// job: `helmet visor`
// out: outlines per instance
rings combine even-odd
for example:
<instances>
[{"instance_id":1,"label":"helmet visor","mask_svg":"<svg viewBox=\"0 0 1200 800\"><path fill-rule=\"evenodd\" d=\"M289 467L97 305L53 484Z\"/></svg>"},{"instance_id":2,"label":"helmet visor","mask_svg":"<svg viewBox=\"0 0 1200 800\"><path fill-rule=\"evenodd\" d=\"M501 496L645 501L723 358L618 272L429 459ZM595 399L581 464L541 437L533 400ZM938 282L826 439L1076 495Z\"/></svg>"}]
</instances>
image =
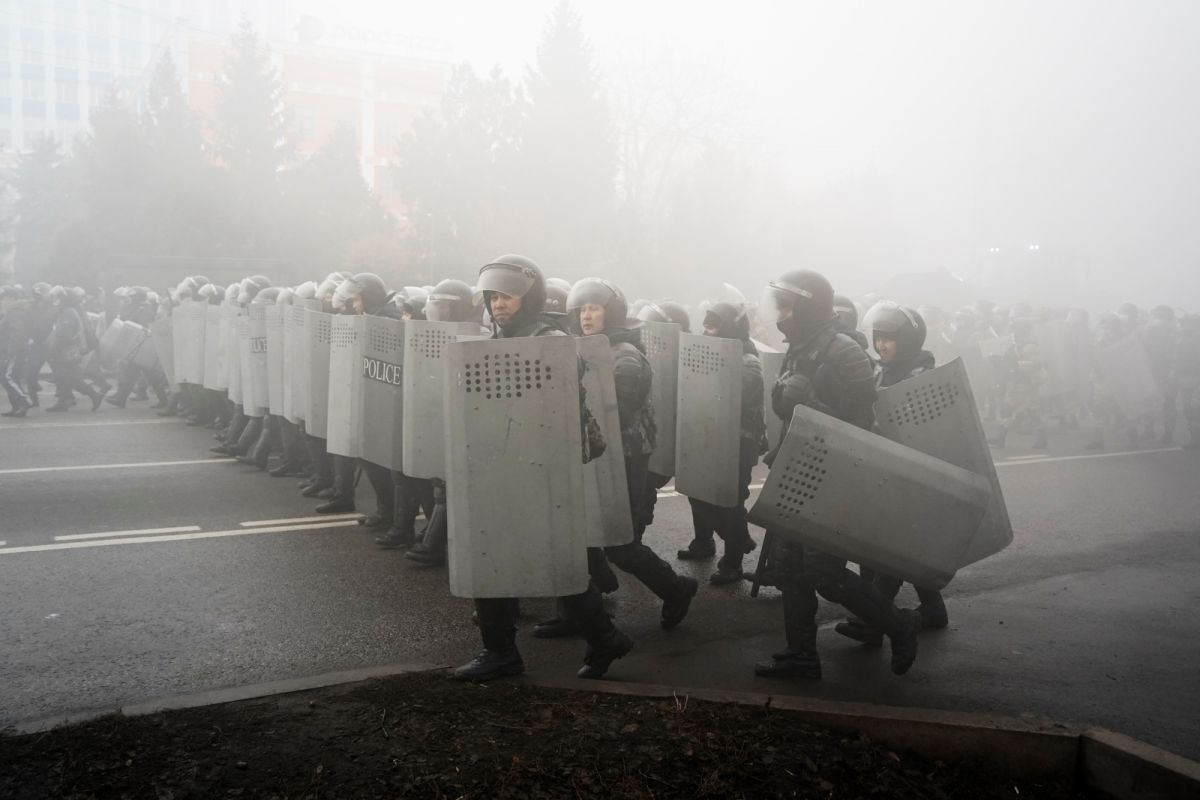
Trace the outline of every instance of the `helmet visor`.
<instances>
[{"instance_id":1,"label":"helmet visor","mask_svg":"<svg viewBox=\"0 0 1200 800\"><path fill-rule=\"evenodd\" d=\"M866 317L865 329L890 335L894 335L904 328L909 326L913 330L918 330L920 326L914 316L906 309L893 301L881 301L871 308Z\"/></svg>"},{"instance_id":2,"label":"helmet visor","mask_svg":"<svg viewBox=\"0 0 1200 800\"><path fill-rule=\"evenodd\" d=\"M516 297L523 297L533 287L535 280L535 275L529 270L519 266L504 264L488 264L480 272L478 282L474 290L474 299L477 304L483 301L483 292L493 291Z\"/></svg>"},{"instance_id":3,"label":"helmet visor","mask_svg":"<svg viewBox=\"0 0 1200 800\"><path fill-rule=\"evenodd\" d=\"M763 325L775 325L788 319L793 315L796 304L801 301L812 299L812 293L804 289L779 281L772 281L765 287L758 309L759 316Z\"/></svg>"}]
</instances>

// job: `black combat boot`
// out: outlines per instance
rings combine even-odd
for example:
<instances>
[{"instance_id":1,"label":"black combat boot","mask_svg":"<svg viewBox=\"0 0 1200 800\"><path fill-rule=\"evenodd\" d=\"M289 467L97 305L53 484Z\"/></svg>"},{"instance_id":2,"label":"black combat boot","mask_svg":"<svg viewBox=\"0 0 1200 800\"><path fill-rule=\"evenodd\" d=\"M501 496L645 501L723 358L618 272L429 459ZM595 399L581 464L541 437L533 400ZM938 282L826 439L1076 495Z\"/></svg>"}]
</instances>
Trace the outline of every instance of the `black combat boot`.
<instances>
[{"instance_id":1,"label":"black combat boot","mask_svg":"<svg viewBox=\"0 0 1200 800\"><path fill-rule=\"evenodd\" d=\"M485 649L469 662L454 670L453 677L462 681L484 682L501 677L524 673L523 660L515 644L516 629L513 623L512 602L503 598L475 601L479 628Z\"/></svg>"},{"instance_id":2,"label":"black combat boot","mask_svg":"<svg viewBox=\"0 0 1200 800\"><path fill-rule=\"evenodd\" d=\"M678 588L675 596L663 601L660 623L663 630L669 630L677 626L686 616L690 608L690 604L698 590L698 584L696 580L685 576L677 576L677 583Z\"/></svg>"},{"instance_id":3,"label":"black combat boot","mask_svg":"<svg viewBox=\"0 0 1200 800\"><path fill-rule=\"evenodd\" d=\"M447 529L446 512L444 504L444 494L435 491L435 504L433 512L427 522L423 540L408 551L405 555L407 559L423 566L437 567L446 563Z\"/></svg>"},{"instance_id":4,"label":"black combat boot","mask_svg":"<svg viewBox=\"0 0 1200 800\"><path fill-rule=\"evenodd\" d=\"M787 647L755 665L755 673L761 677L776 678L801 678L818 681L821 677L821 667L816 648L817 627L815 617L817 609L817 598L811 587L789 574L783 589L783 608Z\"/></svg>"},{"instance_id":5,"label":"black combat boot","mask_svg":"<svg viewBox=\"0 0 1200 800\"><path fill-rule=\"evenodd\" d=\"M607 638L597 646L589 645L585 653L584 664L577 672L577 678L596 680L604 677L612 662L625 656L632 650L634 643L631 637L618 629L614 628Z\"/></svg>"}]
</instances>

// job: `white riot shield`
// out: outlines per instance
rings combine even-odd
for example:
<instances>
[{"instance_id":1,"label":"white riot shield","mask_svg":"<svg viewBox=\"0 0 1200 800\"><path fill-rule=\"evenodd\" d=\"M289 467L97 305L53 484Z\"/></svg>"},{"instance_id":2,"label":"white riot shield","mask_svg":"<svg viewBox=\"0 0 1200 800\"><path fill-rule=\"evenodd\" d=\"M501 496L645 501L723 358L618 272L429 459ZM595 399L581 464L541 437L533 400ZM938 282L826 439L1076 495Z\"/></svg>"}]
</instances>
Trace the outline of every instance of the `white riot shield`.
<instances>
[{"instance_id":1,"label":"white riot shield","mask_svg":"<svg viewBox=\"0 0 1200 800\"><path fill-rule=\"evenodd\" d=\"M446 345L447 377L445 408L449 472L447 482L449 578L452 594L461 597L554 597L579 593L587 588L586 529L577 353L574 339L565 335L527 338L457 342Z\"/></svg>"},{"instance_id":2,"label":"white riot shield","mask_svg":"<svg viewBox=\"0 0 1200 800\"><path fill-rule=\"evenodd\" d=\"M169 384L176 384L174 365L173 327L171 318L163 317L155 320L150 327L151 337L161 366Z\"/></svg>"},{"instance_id":3,"label":"white riot shield","mask_svg":"<svg viewBox=\"0 0 1200 800\"><path fill-rule=\"evenodd\" d=\"M675 487L680 494L722 507L732 507L738 504L738 483L743 343L739 340L681 333L679 342L678 393L676 432Z\"/></svg>"},{"instance_id":4,"label":"white riot shield","mask_svg":"<svg viewBox=\"0 0 1200 800\"><path fill-rule=\"evenodd\" d=\"M160 366L157 349L149 329L144 329L138 344L131 353L130 360L134 365L146 370L154 370Z\"/></svg>"},{"instance_id":5,"label":"white riot shield","mask_svg":"<svg viewBox=\"0 0 1200 800\"><path fill-rule=\"evenodd\" d=\"M362 397L362 316L334 315L331 320L328 379L327 424L327 449L329 453L355 458L360 457Z\"/></svg>"},{"instance_id":6,"label":"white riot shield","mask_svg":"<svg viewBox=\"0 0 1200 800\"><path fill-rule=\"evenodd\" d=\"M115 353L118 344L124 333L124 321L120 319L114 319L107 328L99 336L98 348L101 361L107 365L114 365L117 360Z\"/></svg>"},{"instance_id":7,"label":"white riot shield","mask_svg":"<svg viewBox=\"0 0 1200 800\"><path fill-rule=\"evenodd\" d=\"M205 377L207 321L208 317L207 313L209 306L206 302L192 301L185 305L188 322L187 329L190 337L187 343L188 357L191 378L190 382L198 386L203 386Z\"/></svg>"},{"instance_id":8,"label":"white riot shield","mask_svg":"<svg viewBox=\"0 0 1200 800\"><path fill-rule=\"evenodd\" d=\"M283 416L294 424L302 423L304 409L307 402L305 391L307 376L307 349L305 335L305 307L293 304L284 307L284 353Z\"/></svg>"},{"instance_id":9,"label":"white riot shield","mask_svg":"<svg viewBox=\"0 0 1200 800\"><path fill-rule=\"evenodd\" d=\"M100 338L99 346L102 363L113 365L128 360L136 351L145 335L145 330L135 323L115 319Z\"/></svg>"},{"instance_id":10,"label":"white riot shield","mask_svg":"<svg viewBox=\"0 0 1200 800\"><path fill-rule=\"evenodd\" d=\"M678 373L679 339L682 327L675 323L643 322L641 326L642 340L653 374L651 401L655 412L657 432L656 447L650 457L648 468L651 472L666 477L675 475L677 389Z\"/></svg>"},{"instance_id":11,"label":"white riot shield","mask_svg":"<svg viewBox=\"0 0 1200 800\"><path fill-rule=\"evenodd\" d=\"M248 325L247 329L249 365L249 378L252 382L252 396L256 411L255 416L265 416L270 413L269 398L269 387L266 320L267 306L251 304L247 310ZM243 385L243 392L248 391L247 387Z\"/></svg>"},{"instance_id":12,"label":"white riot shield","mask_svg":"<svg viewBox=\"0 0 1200 800\"><path fill-rule=\"evenodd\" d=\"M307 364L308 378L307 404L304 410L305 428L308 434L325 440L328 432L328 397L330 374L330 363L332 315L324 312L306 309L305 332L305 346L308 352Z\"/></svg>"},{"instance_id":13,"label":"white riot shield","mask_svg":"<svg viewBox=\"0 0 1200 800\"><path fill-rule=\"evenodd\" d=\"M472 323L461 323L408 320L404 326L404 337L402 471L410 477L426 479L443 479L447 476L444 407L446 377L445 346L460 337L479 333L479 327Z\"/></svg>"},{"instance_id":14,"label":"white riot shield","mask_svg":"<svg viewBox=\"0 0 1200 800\"><path fill-rule=\"evenodd\" d=\"M1140 337L1136 332L1114 343L1095 349L1095 360L1106 387L1124 416L1131 421L1137 420L1146 415L1160 411L1163 405L1162 393L1151 371L1145 349Z\"/></svg>"},{"instance_id":15,"label":"white riot shield","mask_svg":"<svg viewBox=\"0 0 1200 800\"><path fill-rule=\"evenodd\" d=\"M227 388L227 377L221 368L221 359L224 342L222 336L222 328L223 308L218 305L206 305L205 310L204 369L204 388L215 391L221 391Z\"/></svg>"},{"instance_id":16,"label":"white riot shield","mask_svg":"<svg viewBox=\"0 0 1200 800\"><path fill-rule=\"evenodd\" d=\"M237 363L236 358L236 341L238 309L235 303L223 303L219 306L220 322L218 352L218 376L217 381L222 390L229 390Z\"/></svg>"},{"instance_id":17,"label":"white riot shield","mask_svg":"<svg viewBox=\"0 0 1200 800\"><path fill-rule=\"evenodd\" d=\"M1072 394L1078 389L1080 364L1075 361L1071 340L1064 322L1060 320L1053 320L1035 325L1031 334L1046 372L1046 378L1041 387L1042 395L1054 397Z\"/></svg>"},{"instance_id":18,"label":"white riot shield","mask_svg":"<svg viewBox=\"0 0 1200 800\"><path fill-rule=\"evenodd\" d=\"M587 546L592 547L606 547L627 544L634 540L634 532L616 392L613 374L613 358L610 342L604 334L577 338L578 353L586 368L583 379L586 405L599 425L607 445L604 454L584 465L585 507L587 526Z\"/></svg>"},{"instance_id":19,"label":"white riot shield","mask_svg":"<svg viewBox=\"0 0 1200 800\"><path fill-rule=\"evenodd\" d=\"M404 340L405 323L399 320L374 316L365 316L362 320L362 353L358 375L362 400L360 457L374 464L398 471L402 469Z\"/></svg>"},{"instance_id":20,"label":"white riot shield","mask_svg":"<svg viewBox=\"0 0 1200 800\"><path fill-rule=\"evenodd\" d=\"M183 303L171 308L169 317L172 328L172 343L173 355L172 362L174 367L176 382L180 384L188 383L190 379L190 369L187 362L186 349L186 343L188 339L188 333L187 328L188 320L183 310Z\"/></svg>"},{"instance_id":21,"label":"white riot shield","mask_svg":"<svg viewBox=\"0 0 1200 800\"><path fill-rule=\"evenodd\" d=\"M267 345L268 385L268 407L272 415L282 416L284 412L284 338L283 315L286 306L270 305L265 308L265 321Z\"/></svg>"},{"instance_id":22,"label":"white riot shield","mask_svg":"<svg viewBox=\"0 0 1200 800\"><path fill-rule=\"evenodd\" d=\"M230 320L230 326L226 346L226 368L228 379L228 392L229 398L235 405L243 405L241 354L241 338L243 334L243 324L244 312L234 304Z\"/></svg>"},{"instance_id":23,"label":"white riot shield","mask_svg":"<svg viewBox=\"0 0 1200 800\"><path fill-rule=\"evenodd\" d=\"M244 309L238 320L238 348L239 356L241 401L244 414L251 417L260 417L264 415L260 404L255 395L255 382L253 376L253 365L249 315L249 309Z\"/></svg>"},{"instance_id":24,"label":"white riot shield","mask_svg":"<svg viewBox=\"0 0 1200 800\"><path fill-rule=\"evenodd\" d=\"M941 588L953 577L982 519L991 494L987 479L802 405L797 406L781 448L763 488L750 513L750 521L796 539L821 551L857 562L924 587Z\"/></svg>"},{"instance_id":25,"label":"white riot shield","mask_svg":"<svg viewBox=\"0 0 1200 800\"><path fill-rule=\"evenodd\" d=\"M1005 502L964 363L957 360L879 391L875 407L877 428L887 438L984 478L991 487L988 509L957 566L962 567L1000 551L1012 543L1013 533Z\"/></svg>"},{"instance_id":26,"label":"white riot shield","mask_svg":"<svg viewBox=\"0 0 1200 800\"><path fill-rule=\"evenodd\" d=\"M772 404L772 398L774 387L785 361L786 353L779 351L767 344L755 341L762 367L764 390L764 414L767 438L770 448L774 447L779 443L783 428L783 422L774 412Z\"/></svg>"}]
</instances>

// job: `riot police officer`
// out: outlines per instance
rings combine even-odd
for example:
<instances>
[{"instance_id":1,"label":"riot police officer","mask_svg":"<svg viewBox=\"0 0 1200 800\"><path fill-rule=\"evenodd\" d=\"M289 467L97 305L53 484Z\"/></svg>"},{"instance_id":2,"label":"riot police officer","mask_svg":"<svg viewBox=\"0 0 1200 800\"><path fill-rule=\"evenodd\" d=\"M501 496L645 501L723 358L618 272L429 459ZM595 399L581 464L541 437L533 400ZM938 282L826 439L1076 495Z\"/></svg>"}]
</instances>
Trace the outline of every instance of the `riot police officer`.
<instances>
[{"instance_id":1,"label":"riot police officer","mask_svg":"<svg viewBox=\"0 0 1200 800\"><path fill-rule=\"evenodd\" d=\"M736 339L742 342L742 379L738 475L738 504L731 507L721 507L693 498L689 499L697 540L706 533L711 546L713 532L723 540L724 552L716 571L710 578L710 582L717 585L739 582L743 579L742 558L754 549L755 544L751 538L746 519L745 502L748 498L752 470L766 446L765 436L763 372L757 349L750 337L749 319L745 311L731 303L722 301L712 304L706 312L703 324L705 336Z\"/></svg>"},{"instance_id":2,"label":"riot police officer","mask_svg":"<svg viewBox=\"0 0 1200 800\"><path fill-rule=\"evenodd\" d=\"M56 386L57 403L45 410L49 412L66 412L74 402L74 392L78 391L91 399L93 412L98 410L103 400L103 395L84 380L81 368L82 359L88 350L88 343L83 318L78 308L76 296L64 287L55 286L46 295L46 299L57 314L47 340L45 352Z\"/></svg>"},{"instance_id":3,"label":"riot police officer","mask_svg":"<svg viewBox=\"0 0 1200 800\"><path fill-rule=\"evenodd\" d=\"M879 368L876 374L876 387L881 390L935 368L935 356L923 348L927 333L925 322L917 311L888 302L876 306L868 320L876 353L879 359ZM945 628L948 623L946 608L940 590L924 587L914 587L920 600L917 612L920 616L923 628ZM882 640L882 632L859 619L853 618L834 627L838 633L861 642L879 644ZM894 599L904 581L892 576L880 573L873 576L875 585L886 598Z\"/></svg>"},{"instance_id":4,"label":"riot police officer","mask_svg":"<svg viewBox=\"0 0 1200 800\"><path fill-rule=\"evenodd\" d=\"M868 430L873 425L875 392L873 369L869 357L853 339L838 330L839 323L833 308L833 290L826 277L813 271L799 270L786 273L770 284L760 312L772 314L788 345L783 368L772 392L772 409L786 424L781 439L767 463L773 462L796 405L806 405ZM899 610L870 583L848 569L846 560L791 541L779 547L778 582L782 591L786 648L755 666L758 676L820 678L821 670L816 645L817 594L850 610L855 616L884 631L891 641L891 668L897 675L908 671L915 658L920 617L913 610Z\"/></svg>"},{"instance_id":5,"label":"riot police officer","mask_svg":"<svg viewBox=\"0 0 1200 800\"><path fill-rule=\"evenodd\" d=\"M0 288L0 386L6 391L10 404L10 410L0 415L11 417L24 417L32 404L22 385L22 371L28 348L28 304L19 287L5 285Z\"/></svg>"},{"instance_id":6,"label":"riot police officer","mask_svg":"<svg viewBox=\"0 0 1200 800\"><path fill-rule=\"evenodd\" d=\"M505 255L481 267L477 288L494 325L493 338L566 335L551 317L544 315L546 291L544 275L535 262L520 255ZM478 625L485 648L474 660L454 670L455 677L462 680L484 681L506 675L515 675L524 671L523 661L515 643L516 600L512 598L478 598L474 601ZM588 643L584 666L577 673L580 678L597 679L603 676L613 661L626 655L632 648L633 640L617 628L604 610L600 592L590 582L585 592L560 598L560 606L579 629Z\"/></svg>"},{"instance_id":7,"label":"riot police officer","mask_svg":"<svg viewBox=\"0 0 1200 800\"><path fill-rule=\"evenodd\" d=\"M651 398L652 369L646 357L638 322L628 319L626 301L618 287L604 279L586 278L573 285L567 301L567 317L573 333L585 336L603 334L608 337L613 356L613 376L616 392L630 505L635 531L634 541L628 544L604 548L603 552L609 562L642 581L663 603L660 624L665 629L671 629L682 621L697 590L697 582L691 578L677 575L669 564L644 543L637 522L646 491L648 463L656 443L656 429ZM592 553L593 577L603 584L608 577Z\"/></svg>"}]
</instances>

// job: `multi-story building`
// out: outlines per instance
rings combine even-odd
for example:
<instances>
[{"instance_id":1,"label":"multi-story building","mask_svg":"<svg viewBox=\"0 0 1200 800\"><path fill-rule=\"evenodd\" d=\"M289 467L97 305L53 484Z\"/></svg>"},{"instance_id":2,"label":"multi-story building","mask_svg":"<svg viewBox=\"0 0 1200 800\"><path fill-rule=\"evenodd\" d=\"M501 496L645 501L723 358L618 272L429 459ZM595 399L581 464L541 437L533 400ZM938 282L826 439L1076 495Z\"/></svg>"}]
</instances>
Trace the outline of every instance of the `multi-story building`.
<instances>
[{"instance_id":1,"label":"multi-story building","mask_svg":"<svg viewBox=\"0 0 1200 800\"><path fill-rule=\"evenodd\" d=\"M296 123L295 140L300 157L315 151L339 124L357 132L364 179L378 189L386 204L398 212L386 169L396 143L416 115L438 105L449 71L446 49L437 42L378 30L363 30L301 14L294 0L0 0L0 166L10 164L39 137L50 135L66 147L88 126L92 110L115 92L127 102L137 103L144 93L156 62L170 50L184 78L184 91L200 116L211 120L219 77L229 37L245 18L255 27L272 51Z\"/></svg>"}]
</instances>

